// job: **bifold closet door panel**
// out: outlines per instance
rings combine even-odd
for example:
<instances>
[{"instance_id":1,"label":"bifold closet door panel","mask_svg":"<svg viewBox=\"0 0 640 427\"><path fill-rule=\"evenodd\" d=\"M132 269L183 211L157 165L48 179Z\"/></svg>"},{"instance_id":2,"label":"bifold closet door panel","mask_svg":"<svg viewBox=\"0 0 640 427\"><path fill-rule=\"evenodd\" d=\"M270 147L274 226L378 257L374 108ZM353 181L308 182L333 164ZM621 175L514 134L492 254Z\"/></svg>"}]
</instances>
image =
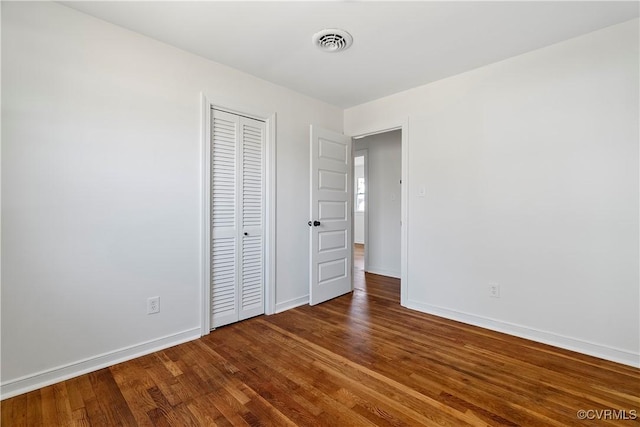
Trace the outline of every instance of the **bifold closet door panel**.
<instances>
[{"instance_id":1,"label":"bifold closet door panel","mask_svg":"<svg viewBox=\"0 0 640 427\"><path fill-rule=\"evenodd\" d=\"M213 110L211 124L212 137L211 142L211 273L211 326L216 327L238 321L237 281L238 277L237 255L238 235L237 222L238 218L237 193L238 179L238 145L239 123L238 116L219 111Z\"/></svg>"},{"instance_id":2,"label":"bifold closet door panel","mask_svg":"<svg viewBox=\"0 0 640 427\"><path fill-rule=\"evenodd\" d=\"M238 321L264 313L264 284L265 148L266 127L264 122L217 110L212 110L211 131L211 324L213 328Z\"/></svg>"},{"instance_id":3,"label":"bifold closet door panel","mask_svg":"<svg viewBox=\"0 0 640 427\"><path fill-rule=\"evenodd\" d=\"M264 186L265 152L265 123L247 118L241 118L242 160L242 246L241 283L239 311L240 320L255 316L264 313L264 204L264 198L265 190Z\"/></svg>"}]
</instances>

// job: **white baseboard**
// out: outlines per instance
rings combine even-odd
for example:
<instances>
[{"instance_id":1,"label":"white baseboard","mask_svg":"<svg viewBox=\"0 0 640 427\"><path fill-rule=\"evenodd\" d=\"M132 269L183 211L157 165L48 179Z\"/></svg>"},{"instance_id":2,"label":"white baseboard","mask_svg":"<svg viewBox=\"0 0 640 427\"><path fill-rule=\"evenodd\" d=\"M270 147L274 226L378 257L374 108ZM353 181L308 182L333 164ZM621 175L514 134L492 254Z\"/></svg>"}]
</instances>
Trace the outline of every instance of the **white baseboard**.
<instances>
[{"instance_id":1,"label":"white baseboard","mask_svg":"<svg viewBox=\"0 0 640 427\"><path fill-rule=\"evenodd\" d=\"M276 308L275 313L279 313L299 306L304 305L309 303L309 295L304 296L285 301L284 302L276 303Z\"/></svg>"},{"instance_id":2,"label":"white baseboard","mask_svg":"<svg viewBox=\"0 0 640 427\"><path fill-rule=\"evenodd\" d=\"M627 365L634 367L640 367L640 355L633 352L562 335L554 333L485 317L414 301L408 301L406 307L429 314L496 331L577 352Z\"/></svg>"},{"instance_id":3,"label":"white baseboard","mask_svg":"<svg viewBox=\"0 0 640 427\"><path fill-rule=\"evenodd\" d=\"M192 329L134 345L47 370L8 381L0 385L0 399L5 399L91 372L167 348L196 339L200 338L201 328L197 327Z\"/></svg>"},{"instance_id":4,"label":"white baseboard","mask_svg":"<svg viewBox=\"0 0 640 427\"><path fill-rule=\"evenodd\" d=\"M375 267L376 266L367 266L366 272L374 274L386 276L388 277L399 278L401 277L401 273L398 271Z\"/></svg>"}]
</instances>

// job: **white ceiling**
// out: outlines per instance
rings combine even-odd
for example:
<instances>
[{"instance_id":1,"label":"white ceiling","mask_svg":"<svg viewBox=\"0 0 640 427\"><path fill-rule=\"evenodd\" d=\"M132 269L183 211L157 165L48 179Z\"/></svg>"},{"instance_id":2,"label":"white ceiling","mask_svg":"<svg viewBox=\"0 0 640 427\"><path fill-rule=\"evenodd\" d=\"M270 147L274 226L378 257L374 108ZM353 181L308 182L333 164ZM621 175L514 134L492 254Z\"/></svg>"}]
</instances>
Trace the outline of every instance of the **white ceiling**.
<instances>
[{"instance_id":1,"label":"white ceiling","mask_svg":"<svg viewBox=\"0 0 640 427\"><path fill-rule=\"evenodd\" d=\"M227 2L201 1L189 2L141 1L62 2L68 6L110 22L340 107L349 107L466 71L608 26L638 17L639 2L586 1L518 2L468 2L456 1L434 2ZM349 50L339 53L327 53L317 50L311 43L311 36L322 28L341 28L353 34L354 44Z\"/></svg>"}]
</instances>

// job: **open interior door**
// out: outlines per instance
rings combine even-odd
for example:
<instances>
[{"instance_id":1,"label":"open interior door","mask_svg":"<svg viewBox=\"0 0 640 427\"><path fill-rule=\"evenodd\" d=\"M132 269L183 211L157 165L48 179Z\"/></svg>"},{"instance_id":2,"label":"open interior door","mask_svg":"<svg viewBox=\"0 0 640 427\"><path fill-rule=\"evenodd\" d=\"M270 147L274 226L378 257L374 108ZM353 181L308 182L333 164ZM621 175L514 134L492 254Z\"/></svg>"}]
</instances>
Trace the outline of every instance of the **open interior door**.
<instances>
[{"instance_id":1,"label":"open interior door","mask_svg":"<svg viewBox=\"0 0 640 427\"><path fill-rule=\"evenodd\" d=\"M353 188L352 167L352 138L311 125L311 180L311 201L309 226L311 235L310 240L310 305L315 305L352 291L352 192Z\"/></svg>"}]
</instances>

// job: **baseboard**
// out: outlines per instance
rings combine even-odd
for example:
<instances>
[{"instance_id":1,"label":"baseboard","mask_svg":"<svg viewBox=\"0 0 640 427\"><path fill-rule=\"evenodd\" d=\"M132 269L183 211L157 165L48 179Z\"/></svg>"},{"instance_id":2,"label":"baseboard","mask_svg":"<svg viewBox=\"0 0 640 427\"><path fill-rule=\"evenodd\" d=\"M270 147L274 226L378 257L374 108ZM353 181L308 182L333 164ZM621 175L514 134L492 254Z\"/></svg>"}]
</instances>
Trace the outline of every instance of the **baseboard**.
<instances>
[{"instance_id":1,"label":"baseboard","mask_svg":"<svg viewBox=\"0 0 640 427\"><path fill-rule=\"evenodd\" d=\"M164 349L199 338L201 330L198 326L192 329L134 345L47 370L8 381L0 385L0 399L5 399L91 372Z\"/></svg>"},{"instance_id":2,"label":"baseboard","mask_svg":"<svg viewBox=\"0 0 640 427\"><path fill-rule=\"evenodd\" d=\"M304 296L292 299L282 302L276 304L276 308L275 313L279 313L299 306L304 305L309 303L309 295Z\"/></svg>"},{"instance_id":3,"label":"baseboard","mask_svg":"<svg viewBox=\"0 0 640 427\"><path fill-rule=\"evenodd\" d=\"M375 267L376 266L367 266L366 272L374 274L386 276L388 277L399 278L401 277L401 273L398 271Z\"/></svg>"},{"instance_id":4,"label":"baseboard","mask_svg":"<svg viewBox=\"0 0 640 427\"><path fill-rule=\"evenodd\" d=\"M634 367L640 367L640 355L629 351L566 336L554 333L472 314L414 301L408 301L406 307L429 314L496 331L569 350L627 365Z\"/></svg>"}]
</instances>

